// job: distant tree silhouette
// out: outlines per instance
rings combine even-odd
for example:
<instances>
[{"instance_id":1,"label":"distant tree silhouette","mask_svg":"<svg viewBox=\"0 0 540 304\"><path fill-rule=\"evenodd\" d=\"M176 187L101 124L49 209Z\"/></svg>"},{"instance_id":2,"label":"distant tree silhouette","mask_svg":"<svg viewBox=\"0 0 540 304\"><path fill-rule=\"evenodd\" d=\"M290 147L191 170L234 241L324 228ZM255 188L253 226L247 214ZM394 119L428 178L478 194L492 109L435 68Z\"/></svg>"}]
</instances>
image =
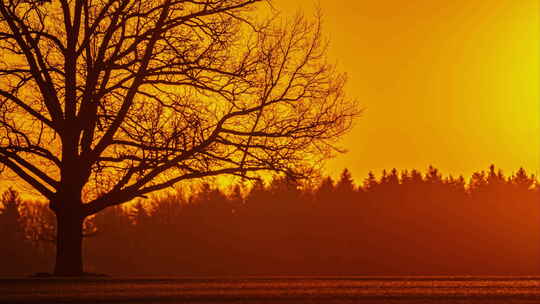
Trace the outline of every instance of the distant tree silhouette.
<instances>
[{"instance_id":1,"label":"distant tree silhouette","mask_svg":"<svg viewBox=\"0 0 540 304\"><path fill-rule=\"evenodd\" d=\"M378 185L378 182L373 172L370 171L368 174L368 177L364 180L362 188L367 191L367 190L371 190Z\"/></svg>"},{"instance_id":2,"label":"distant tree silhouette","mask_svg":"<svg viewBox=\"0 0 540 304\"><path fill-rule=\"evenodd\" d=\"M179 188L133 204L108 208L90 219L99 232L86 240L85 255L88 269L95 272L107 272L122 275L260 275L487 275L535 275L540 267L538 256L540 249L540 190L537 179L522 169L508 176L493 166L487 170L475 173L468 183L464 177L445 176L433 166L425 172L388 170L382 175L369 174L362 186L356 187L348 169L334 183L331 177L323 177L316 181L299 182L281 175L265 182L258 180L249 185L244 182L225 190L206 182L189 189ZM10 249L0 251L0 275L29 269L39 271L54 254L51 242L42 237L40 241L27 242L2 233L0 240L1 245L10 243ZM31 241L36 233L46 231L54 225L54 214L43 204L20 201L18 221ZM23 246L27 249L16 249L16 256L8 251ZM36 250L44 257L36 262Z\"/></svg>"},{"instance_id":3,"label":"distant tree silhouette","mask_svg":"<svg viewBox=\"0 0 540 304\"><path fill-rule=\"evenodd\" d=\"M350 173L348 169L344 169L341 174L340 178L337 182L336 187L336 191L342 192L344 193L351 192L355 191L355 188L351 173Z\"/></svg>"},{"instance_id":4,"label":"distant tree silhouette","mask_svg":"<svg viewBox=\"0 0 540 304\"><path fill-rule=\"evenodd\" d=\"M17 274L21 269L28 271L39 257L33 257L37 253L29 242L26 235L26 226L22 213L25 207L16 190L10 188L2 193L0 202L3 207L0 210L0 228L1 256L2 262L0 262L3 274Z\"/></svg>"},{"instance_id":5,"label":"distant tree silhouette","mask_svg":"<svg viewBox=\"0 0 540 304\"><path fill-rule=\"evenodd\" d=\"M1 199L2 207L0 215L0 233L7 244L12 244L25 238L25 236L20 209L22 205L18 192L13 189L14 188L10 188L3 193L2 194Z\"/></svg>"},{"instance_id":6,"label":"distant tree silhouette","mask_svg":"<svg viewBox=\"0 0 540 304\"><path fill-rule=\"evenodd\" d=\"M332 200L334 195L335 187L333 179L331 177L327 177L323 179L321 183L317 189L315 195L317 201L318 199L321 203L325 203Z\"/></svg>"},{"instance_id":7,"label":"distant tree silhouette","mask_svg":"<svg viewBox=\"0 0 540 304\"><path fill-rule=\"evenodd\" d=\"M257 22L250 13L261 0L160 1L72 1L0 1L0 76L1 120L0 163L46 198L56 217L56 260L54 273L58 275L83 275L82 245L84 219L108 207L118 205L186 180L225 174L252 177L260 171L282 172L292 176L301 176L307 166L331 155L334 140L348 130L357 109L355 103L344 97L345 77L325 61L326 45L318 19L311 21L301 16L280 25L278 17Z\"/></svg>"},{"instance_id":8,"label":"distant tree silhouette","mask_svg":"<svg viewBox=\"0 0 540 304\"><path fill-rule=\"evenodd\" d=\"M533 176L529 177L526 172L523 168L520 168L515 175L511 176L510 179L510 183L519 189L524 191L528 191L529 190L534 186L535 182L535 177Z\"/></svg>"},{"instance_id":9,"label":"distant tree silhouette","mask_svg":"<svg viewBox=\"0 0 540 304\"><path fill-rule=\"evenodd\" d=\"M34 202L31 204L27 204L28 210L26 216L27 226L29 227L27 232L31 241L39 247L48 247L56 242L56 224L55 215L48 205L41 202Z\"/></svg>"}]
</instances>

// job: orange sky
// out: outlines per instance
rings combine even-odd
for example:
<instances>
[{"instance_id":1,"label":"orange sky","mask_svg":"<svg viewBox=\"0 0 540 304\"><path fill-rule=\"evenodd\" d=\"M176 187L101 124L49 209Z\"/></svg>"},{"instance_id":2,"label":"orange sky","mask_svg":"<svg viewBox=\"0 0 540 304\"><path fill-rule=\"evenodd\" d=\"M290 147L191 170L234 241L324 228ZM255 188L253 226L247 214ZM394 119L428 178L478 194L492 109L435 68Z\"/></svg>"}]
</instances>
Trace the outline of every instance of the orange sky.
<instances>
[{"instance_id":1,"label":"orange sky","mask_svg":"<svg viewBox=\"0 0 540 304\"><path fill-rule=\"evenodd\" d=\"M370 169L378 173L384 168L427 168L431 163L446 173L470 175L473 171L487 168L492 162L509 174L521 166L533 173L540 172L540 39L540 5L538 0L376 0L319 0L324 15L325 31L331 40L330 59L349 75L348 93L359 100L365 110L352 132L341 144L350 151L328 163L328 172L335 174L345 167L350 168L356 178L363 179ZM317 2L312 0L273 0L274 7L288 14L301 9L310 15Z\"/></svg>"}]
</instances>

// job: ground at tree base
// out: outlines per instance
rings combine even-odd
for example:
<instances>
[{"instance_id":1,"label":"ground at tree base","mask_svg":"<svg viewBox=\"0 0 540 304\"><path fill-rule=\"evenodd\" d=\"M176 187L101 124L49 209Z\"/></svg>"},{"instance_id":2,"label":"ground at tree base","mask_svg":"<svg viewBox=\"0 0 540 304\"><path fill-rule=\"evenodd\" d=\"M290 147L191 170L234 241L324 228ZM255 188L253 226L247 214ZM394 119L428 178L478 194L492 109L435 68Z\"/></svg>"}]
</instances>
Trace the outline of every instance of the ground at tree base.
<instances>
[{"instance_id":1,"label":"ground at tree base","mask_svg":"<svg viewBox=\"0 0 540 304\"><path fill-rule=\"evenodd\" d=\"M195 303L202 304L217 303L242 304L251 303L279 303L290 304L294 303L367 304L419 304L423 303L454 304L473 304L504 303L520 304L540 302L540 277L248 277L241 278L191 277L187 278L99 278L84 280L72 280L65 278L26 278L0 279L0 303Z\"/></svg>"}]
</instances>

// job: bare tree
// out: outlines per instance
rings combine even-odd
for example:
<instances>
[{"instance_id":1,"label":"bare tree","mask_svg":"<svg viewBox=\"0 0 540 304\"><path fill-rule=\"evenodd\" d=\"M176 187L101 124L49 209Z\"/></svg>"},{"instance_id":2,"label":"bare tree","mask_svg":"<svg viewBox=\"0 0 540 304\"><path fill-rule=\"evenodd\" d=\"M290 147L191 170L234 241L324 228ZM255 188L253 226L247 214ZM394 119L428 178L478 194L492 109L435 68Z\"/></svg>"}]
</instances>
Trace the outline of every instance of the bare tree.
<instances>
[{"instance_id":1,"label":"bare tree","mask_svg":"<svg viewBox=\"0 0 540 304\"><path fill-rule=\"evenodd\" d=\"M253 12L259 0L72 0L0 0L0 163L48 199L57 219L57 240L56 275L79 275L83 274L82 251L82 224L85 218L111 206L118 205L186 180L226 174L250 178L264 170L300 176L305 168L332 154L335 139L347 130L357 112L356 104L343 96L344 77L325 61L326 43L321 37L320 18L309 19L299 16L288 22L275 17L260 21Z\"/></svg>"}]
</instances>

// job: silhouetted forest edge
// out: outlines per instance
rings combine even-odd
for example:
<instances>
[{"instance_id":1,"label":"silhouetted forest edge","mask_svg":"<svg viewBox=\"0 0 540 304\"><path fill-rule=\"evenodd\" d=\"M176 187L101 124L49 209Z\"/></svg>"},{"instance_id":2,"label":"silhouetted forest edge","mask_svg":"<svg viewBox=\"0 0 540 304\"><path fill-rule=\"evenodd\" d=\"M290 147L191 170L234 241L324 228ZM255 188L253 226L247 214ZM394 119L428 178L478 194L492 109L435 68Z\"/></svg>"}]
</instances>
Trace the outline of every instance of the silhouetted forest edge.
<instances>
[{"instance_id":1,"label":"silhouetted forest edge","mask_svg":"<svg viewBox=\"0 0 540 304\"><path fill-rule=\"evenodd\" d=\"M540 188L537 178L521 169L509 176L492 166L488 170L475 173L469 178L444 176L433 166L423 173L416 170L399 172L395 169L376 176L371 173L358 186L347 169L336 181L329 177L302 182L276 177L268 182L257 181L249 185L240 184L221 190L205 182L195 190L170 192L139 200L126 207L111 207L86 221L84 253L87 272L95 274L104 273L116 275L432 275L535 275L540 273ZM50 271L54 260L55 219L47 204L23 200L17 191L10 189L2 193L0 208L0 275L26 275Z\"/></svg>"}]
</instances>

